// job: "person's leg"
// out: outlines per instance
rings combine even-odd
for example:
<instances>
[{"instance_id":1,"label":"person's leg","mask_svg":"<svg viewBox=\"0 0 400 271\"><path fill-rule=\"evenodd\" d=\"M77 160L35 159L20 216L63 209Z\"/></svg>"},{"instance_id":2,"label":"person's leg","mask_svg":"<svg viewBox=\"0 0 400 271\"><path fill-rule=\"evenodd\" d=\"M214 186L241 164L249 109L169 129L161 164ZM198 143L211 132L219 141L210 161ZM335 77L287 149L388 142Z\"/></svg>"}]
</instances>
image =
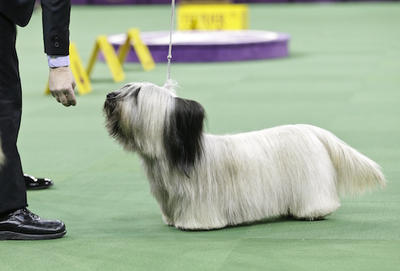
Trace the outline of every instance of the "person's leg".
<instances>
[{"instance_id":1,"label":"person's leg","mask_svg":"<svg viewBox=\"0 0 400 271\"><path fill-rule=\"evenodd\" d=\"M21 118L22 97L21 96L21 87L18 68L18 61L15 48L16 30L16 26L6 18L0 14L0 132L2 148L5 156L5 161L0 169L0 240L36 240L60 238L65 235L66 231L64 223L58 220L47 220L43 219L26 209L27 204L25 183L21 163L16 144L18 135Z\"/></svg>"},{"instance_id":2,"label":"person's leg","mask_svg":"<svg viewBox=\"0 0 400 271\"><path fill-rule=\"evenodd\" d=\"M0 171L0 214L13 210L27 207L26 190L20 159L17 148L17 140L21 118L21 108L22 104L21 87L18 69L18 61L15 48L16 30L16 26L3 16L0 14L0 132L2 147L5 157L5 162Z\"/></svg>"}]
</instances>

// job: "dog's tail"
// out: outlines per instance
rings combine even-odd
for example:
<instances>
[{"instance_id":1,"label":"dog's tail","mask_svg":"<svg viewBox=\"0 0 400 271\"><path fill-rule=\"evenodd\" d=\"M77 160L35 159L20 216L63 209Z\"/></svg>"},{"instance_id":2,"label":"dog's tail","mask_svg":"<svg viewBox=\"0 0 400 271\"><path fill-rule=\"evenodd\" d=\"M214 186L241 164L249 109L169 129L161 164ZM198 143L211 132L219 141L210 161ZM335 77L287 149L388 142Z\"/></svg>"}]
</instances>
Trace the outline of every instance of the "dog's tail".
<instances>
[{"instance_id":1,"label":"dog's tail","mask_svg":"<svg viewBox=\"0 0 400 271\"><path fill-rule=\"evenodd\" d=\"M360 194L366 191L371 190L377 186L384 187L386 183L384 176L379 165L344 142L328 131L314 126L307 125L325 146L329 154L337 173L337 182L338 192L342 195L351 195Z\"/></svg>"}]
</instances>

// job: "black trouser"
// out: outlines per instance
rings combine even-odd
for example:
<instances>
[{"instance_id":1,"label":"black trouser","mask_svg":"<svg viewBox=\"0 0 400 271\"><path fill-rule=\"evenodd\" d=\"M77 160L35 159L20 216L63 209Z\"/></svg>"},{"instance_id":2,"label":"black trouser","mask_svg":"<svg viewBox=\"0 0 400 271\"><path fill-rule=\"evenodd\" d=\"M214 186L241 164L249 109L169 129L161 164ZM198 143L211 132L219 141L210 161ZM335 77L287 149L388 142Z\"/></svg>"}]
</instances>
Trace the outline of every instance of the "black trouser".
<instances>
[{"instance_id":1,"label":"black trouser","mask_svg":"<svg viewBox=\"0 0 400 271\"><path fill-rule=\"evenodd\" d=\"M0 14L0 132L2 147L5 157L5 163L0 169L0 214L4 213L27 206L26 191L20 159L17 147L17 140L21 118L22 98L17 56L15 47L16 33L16 25Z\"/></svg>"}]
</instances>

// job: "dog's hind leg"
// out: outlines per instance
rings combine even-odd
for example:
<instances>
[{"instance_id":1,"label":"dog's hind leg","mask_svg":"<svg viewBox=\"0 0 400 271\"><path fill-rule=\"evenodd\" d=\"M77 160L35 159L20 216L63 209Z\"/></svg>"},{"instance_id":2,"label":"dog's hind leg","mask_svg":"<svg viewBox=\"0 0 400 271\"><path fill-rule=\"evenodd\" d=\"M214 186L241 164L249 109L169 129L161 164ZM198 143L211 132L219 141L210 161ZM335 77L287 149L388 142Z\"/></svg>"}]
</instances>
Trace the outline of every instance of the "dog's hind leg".
<instances>
[{"instance_id":1,"label":"dog's hind leg","mask_svg":"<svg viewBox=\"0 0 400 271\"><path fill-rule=\"evenodd\" d=\"M316 204L312 205L308 205L308 206L300 210L301 211L293 212L292 214L296 219L313 221L320 220L324 219L324 217L330 214L340 207L340 203L339 202L331 201L323 200L325 201L317 200Z\"/></svg>"},{"instance_id":2,"label":"dog's hind leg","mask_svg":"<svg viewBox=\"0 0 400 271\"><path fill-rule=\"evenodd\" d=\"M308 174L303 181L299 181L293 185L293 201L290 210L290 212L295 218L307 220L319 220L335 211L340 205L339 199L336 186L336 176L334 168L317 168L313 170L312 174Z\"/></svg>"},{"instance_id":3,"label":"dog's hind leg","mask_svg":"<svg viewBox=\"0 0 400 271\"><path fill-rule=\"evenodd\" d=\"M330 214L340 207L339 199L330 195L318 194L320 195L311 195L307 198L302 200L302 202L297 204L296 208L291 208L291 213L295 218L305 220L320 220L326 216Z\"/></svg>"}]
</instances>

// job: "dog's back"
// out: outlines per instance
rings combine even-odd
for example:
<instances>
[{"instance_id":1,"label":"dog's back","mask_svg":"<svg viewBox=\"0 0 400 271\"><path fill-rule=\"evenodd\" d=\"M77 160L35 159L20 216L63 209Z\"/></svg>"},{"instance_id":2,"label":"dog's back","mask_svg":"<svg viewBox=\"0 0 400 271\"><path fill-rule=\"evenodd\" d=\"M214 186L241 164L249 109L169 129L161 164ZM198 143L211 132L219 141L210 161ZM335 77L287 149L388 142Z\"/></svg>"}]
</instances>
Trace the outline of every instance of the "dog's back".
<instances>
[{"instance_id":1,"label":"dog's back","mask_svg":"<svg viewBox=\"0 0 400 271\"><path fill-rule=\"evenodd\" d=\"M276 151L280 157L279 161L288 160L294 160L296 152L310 152L317 150L316 145L321 142L328 153L337 174L338 190L341 195L358 194L378 186L384 187L386 182L383 174L379 165L347 144L330 132L321 128L315 126L303 124L287 125L279 126L263 130L224 136L231 139L234 142L240 142L240 145L246 150L250 150L249 146L245 146L246 142L253 147L262 146L263 150L267 144L268 146L267 150ZM292 156L292 159L282 156ZM308 156L314 155L309 153ZM258 144L253 143L258 142Z\"/></svg>"}]
</instances>

